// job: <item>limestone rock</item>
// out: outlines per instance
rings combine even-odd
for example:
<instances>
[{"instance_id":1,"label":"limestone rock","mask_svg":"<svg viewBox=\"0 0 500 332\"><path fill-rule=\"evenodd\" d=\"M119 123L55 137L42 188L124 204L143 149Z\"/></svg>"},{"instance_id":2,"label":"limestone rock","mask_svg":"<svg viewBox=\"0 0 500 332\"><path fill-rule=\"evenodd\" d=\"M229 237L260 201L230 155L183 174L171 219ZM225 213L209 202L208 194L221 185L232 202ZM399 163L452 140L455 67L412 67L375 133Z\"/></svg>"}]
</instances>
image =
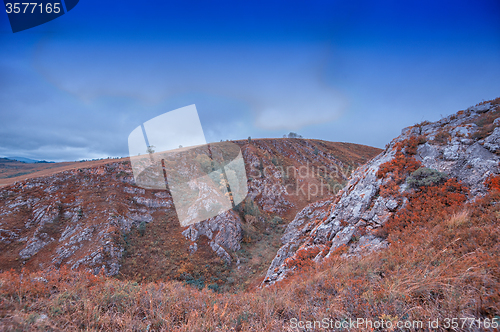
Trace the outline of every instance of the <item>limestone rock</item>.
<instances>
[{"instance_id":1,"label":"limestone rock","mask_svg":"<svg viewBox=\"0 0 500 332\"><path fill-rule=\"evenodd\" d=\"M484 144L483 146L488 150L493 153L499 153L500 151L500 127L496 127L498 128L495 128L492 134L485 139Z\"/></svg>"},{"instance_id":2,"label":"limestone rock","mask_svg":"<svg viewBox=\"0 0 500 332\"><path fill-rule=\"evenodd\" d=\"M387 241L377 237L372 231L381 226L398 210L404 208L406 201L404 197L382 197L378 195L380 188L388 179L378 179L376 174L382 164L394 159L397 143L424 136L426 141L419 144L416 150L415 159L421 162L422 166L434 169L456 178L469 188L469 201L486 193L484 182L491 175L498 175L500 158L497 154L500 150L500 127L495 128L492 133L482 140L476 139L474 134L482 129L475 123L477 118L495 110L500 106L486 103L444 118L434 123L428 123L403 129L401 135L393 140L383 152L353 173L345 189L332 199L334 203L325 219L312 223L305 216L312 214L319 208L317 203L305 207L289 225L282 239L283 245L273 260L267 272L264 284L268 285L285 278L290 269L285 263L287 258L293 257L297 251L320 245L329 245L327 256L343 245L347 246L346 256L359 255L388 247ZM438 134L445 132L450 133L448 141L434 141ZM399 189L400 194L410 189L403 183ZM323 257L319 254L314 258L314 262L321 262ZM499 118L492 122L495 126L500 125ZM354 239L353 234L364 234Z\"/></svg>"},{"instance_id":3,"label":"limestone rock","mask_svg":"<svg viewBox=\"0 0 500 332\"><path fill-rule=\"evenodd\" d=\"M240 243L242 236L241 221L238 215L234 211L230 210L217 216L192 225L182 232L185 238L195 243L190 248L192 253L196 252L198 246L196 243L200 237L204 235L210 240L213 240L210 243L211 248L216 252L218 256L230 263L232 259L227 250L236 251L241 248Z\"/></svg>"}]
</instances>

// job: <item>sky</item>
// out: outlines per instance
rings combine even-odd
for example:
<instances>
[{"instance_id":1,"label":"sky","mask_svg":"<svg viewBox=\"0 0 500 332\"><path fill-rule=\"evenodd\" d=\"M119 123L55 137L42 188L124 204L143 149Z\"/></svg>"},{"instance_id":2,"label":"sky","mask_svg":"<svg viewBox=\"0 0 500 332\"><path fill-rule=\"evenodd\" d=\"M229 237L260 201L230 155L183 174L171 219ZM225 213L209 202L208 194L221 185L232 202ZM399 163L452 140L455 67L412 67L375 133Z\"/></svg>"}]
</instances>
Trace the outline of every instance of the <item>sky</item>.
<instances>
[{"instance_id":1,"label":"sky","mask_svg":"<svg viewBox=\"0 0 500 332\"><path fill-rule=\"evenodd\" d=\"M181 1L159 0L107 2L91 0L81 0L74 9L53 21L21 32L12 33L6 12L0 12L0 156L16 156L42 160L64 161L128 156L128 136L138 125L169 111L195 103L207 142L234 139L281 137L292 130L307 138L358 143L382 148L405 127L427 120L433 121L486 100L500 97L500 4L499 0L450 1L428 0L386 1L345 0L309 1L241 0Z\"/></svg>"}]
</instances>

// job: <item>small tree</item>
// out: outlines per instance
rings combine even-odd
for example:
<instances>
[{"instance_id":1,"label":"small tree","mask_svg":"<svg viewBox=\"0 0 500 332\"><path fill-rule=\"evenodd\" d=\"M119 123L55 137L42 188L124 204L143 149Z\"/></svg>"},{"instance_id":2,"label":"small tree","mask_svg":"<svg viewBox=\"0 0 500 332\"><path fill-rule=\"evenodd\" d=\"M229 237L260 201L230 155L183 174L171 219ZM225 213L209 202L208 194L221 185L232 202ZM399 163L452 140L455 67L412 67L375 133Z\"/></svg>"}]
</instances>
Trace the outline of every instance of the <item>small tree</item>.
<instances>
[{"instance_id":1,"label":"small tree","mask_svg":"<svg viewBox=\"0 0 500 332\"><path fill-rule=\"evenodd\" d=\"M303 136L298 134L294 132L290 132L288 135L288 138L303 138Z\"/></svg>"},{"instance_id":2,"label":"small tree","mask_svg":"<svg viewBox=\"0 0 500 332\"><path fill-rule=\"evenodd\" d=\"M248 139L248 143L251 143L251 137L249 135Z\"/></svg>"},{"instance_id":3,"label":"small tree","mask_svg":"<svg viewBox=\"0 0 500 332\"><path fill-rule=\"evenodd\" d=\"M154 151L155 146L153 145L149 145L147 148L146 152L151 155L155 153L155 149Z\"/></svg>"},{"instance_id":4,"label":"small tree","mask_svg":"<svg viewBox=\"0 0 500 332\"><path fill-rule=\"evenodd\" d=\"M146 224L145 221L141 221L141 222L138 227L138 230L141 236L144 236L146 228Z\"/></svg>"},{"instance_id":5,"label":"small tree","mask_svg":"<svg viewBox=\"0 0 500 332\"><path fill-rule=\"evenodd\" d=\"M253 200L247 197L246 201L245 202L244 212L246 215L250 215L258 217L260 214L259 208L258 207L254 202Z\"/></svg>"}]
</instances>

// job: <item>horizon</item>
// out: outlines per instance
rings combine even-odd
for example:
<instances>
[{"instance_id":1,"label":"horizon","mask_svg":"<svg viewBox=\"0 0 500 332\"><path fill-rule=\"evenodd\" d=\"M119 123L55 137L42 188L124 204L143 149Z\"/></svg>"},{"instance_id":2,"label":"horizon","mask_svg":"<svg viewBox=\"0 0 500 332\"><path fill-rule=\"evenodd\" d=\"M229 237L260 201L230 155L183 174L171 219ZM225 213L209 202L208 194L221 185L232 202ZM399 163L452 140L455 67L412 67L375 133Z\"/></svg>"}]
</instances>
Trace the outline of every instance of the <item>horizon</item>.
<instances>
[{"instance_id":1,"label":"horizon","mask_svg":"<svg viewBox=\"0 0 500 332\"><path fill-rule=\"evenodd\" d=\"M127 155L123 156L108 156L97 158L90 159L70 160L55 161L43 159L41 160L32 159L27 157L13 156L0 156L0 159L5 159L27 163L50 163L79 162L94 161L110 159L120 159L129 158L132 156ZM333 143L350 144L354 144L364 146L373 147L368 145L349 142L339 141L329 141L318 139L302 137L261 137L263 138L255 137L250 137L252 141L256 140L279 139L293 139L310 140L323 141ZM207 145L226 141L233 142L243 141L243 142L248 140L248 138L241 139L227 140L222 140L218 142L207 142ZM17 159L25 159L30 160L33 162L28 162ZM381 148L377 148L381 150Z\"/></svg>"}]
</instances>

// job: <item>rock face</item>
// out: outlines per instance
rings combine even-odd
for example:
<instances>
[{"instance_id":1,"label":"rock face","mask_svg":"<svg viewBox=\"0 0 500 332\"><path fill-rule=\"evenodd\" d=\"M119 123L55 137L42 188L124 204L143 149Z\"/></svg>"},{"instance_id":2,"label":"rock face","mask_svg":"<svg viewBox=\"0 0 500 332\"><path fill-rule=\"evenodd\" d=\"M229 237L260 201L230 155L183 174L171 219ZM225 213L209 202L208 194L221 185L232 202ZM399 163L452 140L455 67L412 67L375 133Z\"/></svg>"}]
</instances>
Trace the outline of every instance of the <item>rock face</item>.
<instances>
[{"instance_id":1,"label":"rock face","mask_svg":"<svg viewBox=\"0 0 500 332\"><path fill-rule=\"evenodd\" d=\"M491 175L499 174L500 150L500 108L500 99L481 104L442 119L434 123L427 122L403 129L402 134L391 142L383 152L353 173L345 189L326 202L331 202L332 206L327 210L317 203L311 204L304 208L288 226L282 238L283 244L268 270L264 283L268 285L285 278L287 274L295 268L290 262L309 253L314 253L312 260L317 262L330 255L341 246L347 246L346 255L359 255L388 246L386 241L376 236L374 230L380 227L397 211L404 206L405 200L401 193L410 190L403 177L390 195L388 189L397 183L397 174L387 171L387 164L399 165L406 161L408 169L414 170L421 166L446 173L450 178L456 178L468 187L470 200L487 192L483 182ZM379 194L385 189L384 195Z\"/></svg>"},{"instance_id":2,"label":"rock face","mask_svg":"<svg viewBox=\"0 0 500 332\"><path fill-rule=\"evenodd\" d=\"M240 249L240 242L242 238L241 220L237 213L231 210L209 219L192 225L191 225L184 231L181 233L189 240L194 242L192 252L196 252L198 246L196 242L203 234L210 240L209 245L215 251L219 257L223 258L227 263L231 263L232 259L230 255L226 250L236 251Z\"/></svg>"},{"instance_id":3,"label":"rock face","mask_svg":"<svg viewBox=\"0 0 500 332\"><path fill-rule=\"evenodd\" d=\"M2 260L5 265L14 267L18 259L12 260L17 251L22 265L32 268L46 268L50 266L58 267L64 264L74 269L84 265L97 274L102 268L107 275L114 275L119 271L123 248L118 242L122 232L126 232L141 222L151 222L154 211L171 208L171 201L167 198L157 198L152 194L130 185L129 170L127 163L111 163L100 167L67 171L51 176L28 180L5 188L1 191L2 199L0 206L0 214L1 226L8 229L9 238L1 239L0 244L2 248Z\"/></svg>"},{"instance_id":4,"label":"rock face","mask_svg":"<svg viewBox=\"0 0 500 332\"><path fill-rule=\"evenodd\" d=\"M85 268L97 273L103 269L107 275L116 275L124 263L127 236L130 232L145 228L151 223L162 221L176 223L173 201L168 191L148 190L136 187L129 161L111 162L104 165L64 171L53 175L25 180L0 188L0 270L24 266L33 270L65 266L73 269ZM331 195L331 191L318 192L313 195L306 191L297 195L295 191L298 181L304 185L318 185L327 173L331 173L330 182L340 184L346 177L346 173L380 151L374 148L352 144L293 139L238 141L244 156L249 188L248 200L255 202L262 221L278 215L285 219L290 215L294 215L308 203ZM238 259L232 253L239 250L243 235L242 224L246 222L244 213L231 210L185 228L164 228L165 232L174 230L186 245L186 253L195 254L204 246L228 263ZM311 171L317 165L323 165L325 172L317 175ZM292 171L304 168L304 176L299 176Z\"/></svg>"}]
</instances>

